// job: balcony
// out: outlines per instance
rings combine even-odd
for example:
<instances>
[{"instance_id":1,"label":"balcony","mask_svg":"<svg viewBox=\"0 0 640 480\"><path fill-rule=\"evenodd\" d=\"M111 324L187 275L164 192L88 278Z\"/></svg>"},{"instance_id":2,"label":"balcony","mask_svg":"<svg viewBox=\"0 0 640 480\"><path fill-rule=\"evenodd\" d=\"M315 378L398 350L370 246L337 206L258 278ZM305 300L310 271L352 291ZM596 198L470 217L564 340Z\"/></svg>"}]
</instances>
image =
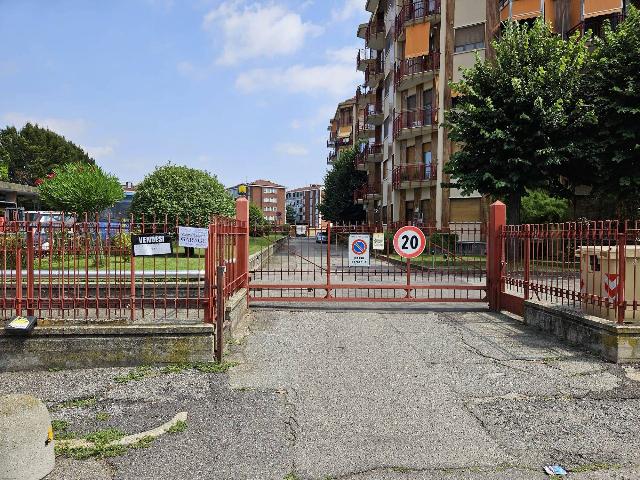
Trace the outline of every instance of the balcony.
<instances>
[{"instance_id":1,"label":"balcony","mask_svg":"<svg viewBox=\"0 0 640 480\"><path fill-rule=\"evenodd\" d=\"M337 154L335 151L331 151L333 152L330 152L327 158L327 165L333 165L333 164L337 159Z\"/></svg>"},{"instance_id":2,"label":"balcony","mask_svg":"<svg viewBox=\"0 0 640 480\"><path fill-rule=\"evenodd\" d=\"M356 94L356 104L357 108L364 107L368 104L375 103L376 101L376 91L370 88L365 86L357 87Z\"/></svg>"},{"instance_id":3,"label":"balcony","mask_svg":"<svg viewBox=\"0 0 640 480\"><path fill-rule=\"evenodd\" d=\"M616 29L620 23L624 21L625 17L624 13L619 12L612 14L588 18L579 23L568 31L567 34L569 37L578 31L582 36L587 32L591 31L594 36L602 37L604 33L604 25L607 20L613 29Z\"/></svg>"},{"instance_id":4,"label":"balcony","mask_svg":"<svg viewBox=\"0 0 640 480\"><path fill-rule=\"evenodd\" d=\"M365 72L367 68L370 64L378 61L382 61L382 55L379 55L376 50L364 49L359 49L357 55L357 70Z\"/></svg>"},{"instance_id":5,"label":"balcony","mask_svg":"<svg viewBox=\"0 0 640 480\"><path fill-rule=\"evenodd\" d=\"M381 184L371 184L365 183L354 192L354 203L358 204L362 204L368 201L376 200L380 199L381 195Z\"/></svg>"},{"instance_id":6,"label":"balcony","mask_svg":"<svg viewBox=\"0 0 640 480\"><path fill-rule=\"evenodd\" d=\"M382 162L383 156L383 144L379 143L377 144L365 144L360 151L356 154L354 162L355 168L362 171L366 170L366 166L367 162L372 163L378 163Z\"/></svg>"},{"instance_id":7,"label":"balcony","mask_svg":"<svg viewBox=\"0 0 640 480\"><path fill-rule=\"evenodd\" d=\"M357 142L368 142L370 138L375 137L375 126L371 124L364 121L360 121L360 118L356 123L356 138Z\"/></svg>"},{"instance_id":8,"label":"balcony","mask_svg":"<svg viewBox=\"0 0 640 480\"><path fill-rule=\"evenodd\" d=\"M359 24L357 35L359 38L364 39L367 47L373 50L383 50L385 45L385 22L381 19L373 19L368 23Z\"/></svg>"},{"instance_id":9,"label":"balcony","mask_svg":"<svg viewBox=\"0 0 640 480\"><path fill-rule=\"evenodd\" d=\"M405 28L411 25L427 21L435 22L441 11L441 0L413 0L401 7L399 12L396 16L395 23L395 36L397 41L404 41L405 37Z\"/></svg>"},{"instance_id":10,"label":"balcony","mask_svg":"<svg viewBox=\"0 0 640 480\"><path fill-rule=\"evenodd\" d=\"M437 109L430 106L428 108L410 111L405 111L400 113L395 117L393 127L393 136L394 140L404 140L421 135L426 135L430 136L434 128L437 128Z\"/></svg>"},{"instance_id":11,"label":"balcony","mask_svg":"<svg viewBox=\"0 0 640 480\"><path fill-rule=\"evenodd\" d=\"M367 0L366 3L365 7L366 11L373 13L375 13L378 8L378 7L380 0Z\"/></svg>"},{"instance_id":12,"label":"balcony","mask_svg":"<svg viewBox=\"0 0 640 480\"><path fill-rule=\"evenodd\" d=\"M364 122L372 125L377 126L384 124L384 115L382 103L381 101L376 101L376 103L368 104L365 107L364 112Z\"/></svg>"},{"instance_id":13,"label":"balcony","mask_svg":"<svg viewBox=\"0 0 640 480\"><path fill-rule=\"evenodd\" d=\"M370 62L365 71L365 85L371 88L376 88L381 81L383 80L384 76L384 64L382 60L378 59L378 61Z\"/></svg>"},{"instance_id":14,"label":"balcony","mask_svg":"<svg viewBox=\"0 0 640 480\"><path fill-rule=\"evenodd\" d=\"M435 73L439 68L440 64L440 52L434 52L427 55L403 60L397 62L396 67L395 78L396 90L405 90L433 80Z\"/></svg>"},{"instance_id":15,"label":"balcony","mask_svg":"<svg viewBox=\"0 0 640 480\"><path fill-rule=\"evenodd\" d=\"M436 163L419 163L415 164L407 164L396 166L392 172L392 187L396 190L420 187L426 185L428 185L437 178L437 172Z\"/></svg>"}]
</instances>

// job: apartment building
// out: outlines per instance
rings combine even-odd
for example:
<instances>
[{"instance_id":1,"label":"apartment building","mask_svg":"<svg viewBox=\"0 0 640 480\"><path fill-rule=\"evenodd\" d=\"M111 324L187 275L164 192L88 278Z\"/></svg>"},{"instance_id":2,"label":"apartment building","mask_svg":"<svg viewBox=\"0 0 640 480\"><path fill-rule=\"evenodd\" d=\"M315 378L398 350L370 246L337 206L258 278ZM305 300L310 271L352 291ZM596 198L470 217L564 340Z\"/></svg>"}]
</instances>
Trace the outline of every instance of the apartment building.
<instances>
[{"instance_id":1,"label":"apartment building","mask_svg":"<svg viewBox=\"0 0 640 480\"><path fill-rule=\"evenodd\" d=\"M324 185L312 184L311 185L286 191L286 206L293 208L296 224L307 225L312 228L320 228L322 225L322 216L319 210L318 206L321 202L324 195Z\"/></svg>"},{"instance_id":2,"label":"apartment building","mask_svg":"<svg viewBox=\"0 0 640 480\"><path fill-rule=\"evenodd\" d=\"M260 179L247 184L241 184L228 188L227 191L236 199L239 195L239 186L246 185L247 191L247 196L249 201L260 207L266 220L278 224L284 224L286 220L285 195L286 187L267 180Z\"/></svg>"},{"instance_id":3,"label":"apartment building","mask_svg":"<svg viewBox=\"0 0 640 480\"><path fill-rule=\"evenodd\" d=\"M532 21L538 18L543 18L553 26L554 31L568 37L578 30L582 33L590 30L596 35L601 35L604 21L608 21L614 27L623 20L628 6L632 4L639 6L640 1L636 0L498 0L499 16L501 21L511 20L518 21Z\"/></svg>"},{"instance_id":4,"label":"apartment building","mask_svg":"<svg viewBox=\"0 0 640 480\"><path fill-rule=\"evenodd\" d=\"M330 121L328 128L329 134L329 139L327 142L327 146L330 150L327 160L327 164L332 164L338 157L342 150L352 148L355 144L355 137L354 133L356 112L356 102L354 97L339 103L334 116Z\"/></svg>"},{"instance_id":5,"label":"apartment building","mask_svg":"<svg viewBox=\"0 0 640 480\"><path fill-rule=\"evenodd\" d=\"M484 57L488 36L491 32L486 25L486 2L479 0L367 0L365 8L371 15L369 21L358 27L357 36L364 40L365 48L359 51L356 59L357 69L364 73L364 84L357 89L355 98L354 143L358 148L356 167L367 173L368 181L356 192L355 201L364 206L369 223L412 222L446 226L452 223L485 221L486 203L479 194L464 196L456 189L443 188L441 184L449 181L442 168L456 147L449 140L443 126L445 110L450 108L454 95L448 84L450 80L458 80L460 67L473 65L476 53Z\"/></svg>"}]
</instances>

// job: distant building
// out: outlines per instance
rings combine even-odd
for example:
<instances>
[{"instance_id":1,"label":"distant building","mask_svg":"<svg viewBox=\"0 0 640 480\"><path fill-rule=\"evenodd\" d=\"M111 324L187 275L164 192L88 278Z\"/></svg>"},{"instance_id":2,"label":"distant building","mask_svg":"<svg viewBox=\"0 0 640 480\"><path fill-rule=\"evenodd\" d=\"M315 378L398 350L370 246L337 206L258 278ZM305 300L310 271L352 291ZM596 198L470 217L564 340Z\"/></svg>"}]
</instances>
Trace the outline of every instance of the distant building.
<instances>
[{"instance_id":1,"label":"distant building","mask_svg":"<svg viewBox=\"0 0 640 480\"><path fill-rule=\"evenodd\" d=\"M22 207L29 208L36 208L39 204L38 197L39 193L38 188L26 185L0 181L0 217L3 217L5 209L14 209Z\"/></svg>"},{"instance_id":2,"label":"distant building","mask_svg":"<svg viewBox=\"0 0 640 480\"><path fill-rule=\"evenodd\" d=\"M286 187L267 180L259 179L246 184L239 184L229 188L226 190L236 199L239 195L239 189L240 185L247 185L247 198L261 209L266 220L278 224L284 224L286 220L285 195Z\"/></svg>"},{"instance_id":3,"label":"distant building","mask_svg":"<svg viewBox=\"0 0 640 480\"><path fill-rule=\"evenodd\" d=\"M293 207L295 218L295 224L300 224L307 225L312 228L319 228L322 224L322 217L318 207L324 196L324 186L317 184L307 186L290 190L286 194L286 201L287 207Z\"/></svg>"},{"instance_id":4,"label":"distant building","mask_svg":"<svg viewBox=\"0 0 640 480\"><path fill-rule=\"evenodd\" d=\"M106 210L102 215L106 219L108 214L112 220L121 220L129 218L130 216L131 205L136 191L136 186L131 182L127 182L122 185L125 197L114 205L114 206Z\"/></svg>"}]
</instances>

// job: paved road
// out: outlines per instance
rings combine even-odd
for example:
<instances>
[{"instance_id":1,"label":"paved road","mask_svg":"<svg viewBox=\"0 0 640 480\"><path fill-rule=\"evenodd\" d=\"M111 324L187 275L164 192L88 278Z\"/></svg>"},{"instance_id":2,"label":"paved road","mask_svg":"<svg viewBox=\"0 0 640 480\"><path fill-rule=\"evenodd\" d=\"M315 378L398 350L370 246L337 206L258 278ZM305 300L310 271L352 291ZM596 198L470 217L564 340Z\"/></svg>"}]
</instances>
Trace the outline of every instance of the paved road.
<instances>
[{"instance_id":1,"label":"paved road","mask_svg":"<svg viewBox=\"0 0 640 480\"><path fill-rule=\"evenodd\" d=\"M232 358L240 363L226 374L204 374L193 371L165 374L155 369L139 380L123 384L113 381L128 369L104 369L0 375L0 392L32 392L48 402L56 419L69 421L69 429L82 434L112 425L132 434L154 427L181 411L189 412L189 426L186 432L162 437L146 449L132 450L120 457L80 461L60 459L51 479L235 479L286 480L543 479L542 465L556 462L580 472L571 474L572 479L640 479L639 438L636 427L640 402L640 368L623 369L548 339L509 318L481 311L469 312L441 307L435 312L414 307L400 311L393 305L369 310L333 310L327 305L314 309L256 310L245 339L233 348ZM96 404L81 407L59 406L63 401L95 396ZM98 419L98 412L109 413L108 421Z\"/></svg>"}]
</instances>

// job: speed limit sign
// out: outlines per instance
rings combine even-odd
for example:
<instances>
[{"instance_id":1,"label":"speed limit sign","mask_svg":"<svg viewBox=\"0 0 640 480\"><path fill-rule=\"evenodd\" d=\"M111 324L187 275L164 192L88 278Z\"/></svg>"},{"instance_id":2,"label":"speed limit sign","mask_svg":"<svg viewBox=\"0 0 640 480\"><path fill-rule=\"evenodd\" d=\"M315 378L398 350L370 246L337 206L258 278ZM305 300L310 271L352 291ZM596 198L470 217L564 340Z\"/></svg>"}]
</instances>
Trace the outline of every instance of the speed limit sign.
<instances>
[{"instance_id":1,"label":"speed limit sign","mask_svg":"<svg viewBox=\"0 0 640 480\"><path fill-rule=\"evenodd\" d=\"M396 233L393 240L394 248L398 255L405 258L414 258L422 254L426 246L426 238L423 232L418 227L410 226L406 226L399 229Z\"/></svg>"}]
</instances>

